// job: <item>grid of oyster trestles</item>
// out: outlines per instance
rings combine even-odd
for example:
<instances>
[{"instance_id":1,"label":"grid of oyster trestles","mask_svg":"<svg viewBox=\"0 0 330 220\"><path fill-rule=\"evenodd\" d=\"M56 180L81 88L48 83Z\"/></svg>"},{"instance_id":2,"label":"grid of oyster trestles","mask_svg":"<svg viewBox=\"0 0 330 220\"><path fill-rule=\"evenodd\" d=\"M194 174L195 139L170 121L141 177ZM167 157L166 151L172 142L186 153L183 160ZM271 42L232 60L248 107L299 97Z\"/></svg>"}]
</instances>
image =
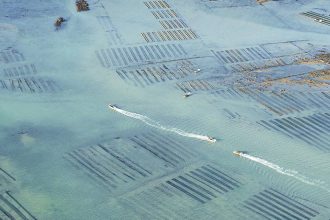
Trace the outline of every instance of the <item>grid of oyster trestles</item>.
<instances>
[{"instance_id":1,"label":"grid of oyster trestles","mask_svg":"<svg viewBox=\"0 0 330 220\"><path fill-rule=\"evenodd\" d=\"M284 57L275 57L270 53L260 46L256 46L252 47L235 49L230 49L218 51L212 51L221 64L224 65L233 72L239 72L250 71L267 68L279 66L285 66L293 62Z\"/></svg>"},{"instance_id":2,"label":"grid of oyster trestles","mask_svg":"<svg viewBox=\"0 0 330 220\"><path fill-rule=\"evenodd\" d=\"M181 43L163 42L156 43L139 44L116 46L107 48L103 48L95 51L95 54L102 67L115 70L117 77L127 83L139 87L144 87L160 83L172 81L174 82L190 76L198 72L198 67L192 60L192 59L201 57L195 55L191 55Z\"/></svg>"},{"instance_id":3,"label":"grid of oyster trestles","mask_svg":"<svg viewBox=\"0 0 330 220\"><path fill-rule=\"evenodd\" d=\"M0 193L1 191L5 191L9 189L10 189L11 186L14 182L15 184L16 179L8 170L2 167L0 167Z\"/></svg>"},{"instance_id":4,"label":"grid of oyster trestles","mask_svg":"<svg viewBox=\"0 0 330 220\"><path fill-rule=\"evenodd\" d=\"M120 68L116 70L117 75L124 81L127 83L135 86L145 88L143 87L154 85L154 84L168 82L172 81L176 81L196 74L196 69L197 69L196 65L189 60L182 60L173 62L165 63L159 63L150 65L146 65L138 67L126 68Z\"/></svg>"},{"instance_id":5,"label":"grid of oyster trestles","mask_svg":"<svg viewBox=\"0 0 330 220\"><path fill-rule=\"evenodd\" d=\"M329 25L330 25L330 16L311 11L307 11L307 12L300 13L303 15L310 18L315 19L313 20L322 24Z\"/></svg>"},{"instance_id":6,"label":"grid of oyster trestles","mask_svg":"<svg viewBox=\"0 0 330 220\"><path fill-rule=\"evenodd\" d=\"M166 44L158 44L138 45L122 47L117 47L107 48L101 49L96 51L96 55L99 61L103 67L108 68L115 68L131 66L147 64L168 61L182 59L188 55L186 51L181 44L170 43Z\"/></svg>"},{"instance_id":7,"label":"grid of oyster trestles","mask_svg":"<svg viewBox=\"0 0 330 220\"><path fill-rule=\"evenodd\" d=\"M9 219L14 220L19 219L32 220L38 219L36 217L15 198L12 192L8 191L5 192L1 194L0 195L0 219Z\"/></svg>"},{"instance_id":8,"label":"grid of oyster trestles","mask_svg":"<svg viewBox=\"0 0 330 220\"><path fill-rule=\"evenodd\" d=\"M257 70L261 70L276 67L290 65L294 63L298 60L304 58L310 57L309 50L308 48L312 45L309 41L303 40L293 40L295 41L278 42L274 42L250 46L251 47L239 48L231 48L215 49L211 51L217 59L221 65L223 65L232 72L251 72Z\"/></svg>"},{"instance_id":9,"label":"grid of oyster trestles","mask_svg":"<svg viewBox=\"0 0 330 220\"><path fill-rule=\"evenodd\" d=\"M330 152L330 140L329 136L330 132L330 113L316 113L305 116L299 117L289 117L277 118L269 120L263 120L256 122L269 130L283 134L291 138L299 140L306 143L311 146L315 147L324 152Z\"/></svg>"},{"instance_id":10,"label":"grid of oyster trestles","mask_svg":"<svg viewBox=\"0 0 330 220\"><path fill-rule=\"evenodd\" d=\"M261 217L264 219L311 219L315 218L320 215L320 211L316 208L311 206L311 204L305 204L283 193L276 189L270 188L262 191L252 196L241 204L242 207L248 211Z\"/></svg>"},{"instance_id":11,"label":"grid of oyster trestles","mask_svg":"<svg viewBox=\"0 0 330 220\"><path fill-rule=\"evenodd\" d=\"M58 87L55 81L44 76L40 76L37 68L35 64L30 62L23 53L23 52L15 48L9 48L0 51L0 93L9 92L14 92L32 94L47 93L57 91ZM17 187L17 181L16 176L10 168L0 166L0 219L21 219L32 220L37 219L27 207L16 197Z\"/></svg>"},{"instance_id":12,"label":"grid of oyster trestles","mask_svg":"<svg viewBox=\"0 0 330 220\"><path fill-rule=\"evenodd\" d=\"M148 42L174 41L193 40L198 38L197 34L190 28L179 14L165 1L161 0L162 1L145 1L144 3L145 5L160 24L164 30L160 30L148 32L141 33L142 37Z\"/></svg>"},{"instance_id":13,"label":"grid of oyster trestles","mask_svg":"<svg viewBox=\"0 0 330 220\"><path fill-rule=\"evenodd\" d=\"M217 99L225 99L229 100L231 99L251 101L255 101L259 103L262 107L273 115L278 116L293 115L305 112L306 111L318 110L327 111L330 107L329 100L330 102L330 96L329 92L284 92L273 91L269 92L265 92L254 89L246 88L236 88L234 87L222 88L216 85L213 81L206 79L196 80L185 81L177 83L177 87L184 92L208 92L212 95L211 99L214 101L217 101Z\"/></svg>"},{"instance_id":14,"label":"grid of oyster trestles","mask_svg":"<svg viewBox=\"0 0 330 220\"><path fill-rule=\"evenodd\" d=\"M136 188L160 176L166 175L198 160L198 153L189 148L189 142L175 140L170 136L166 136L159 133L151 131L151 132L137 134L133 136L113 140L106 142L100 143L90 146L76 149L64 155L65 158L77 168L88 176L94 183L104 187L112 194L122 194L132 188Z\"/></svg>"},{"instance_id":15,"label":"grid of oyster trestles","mask_svg":"<svg viewBox=\"0 0 330 220\"><path fill-rule=\"evenodd\" d=\"M14 219L14 220L19 219L31 220L36 219L32 213L22 204L15 198L15 192L17 187L16 182L16 177L12 172L11 170L5 167L0 166L0 218L1 220Z\"/></svg>"},{"instance_id":16,"label":"grid of oyster trestles","mask_svg":"<svg viewBox=\"0 0 330 220\"><path fill-rule=\"evenodd\" d=\"M43 93L52 93L57 92L61 89L56 82L48 77L38 76L38 71L36 65L28 62L22 52L13 48L0 51L0 64L2 63L0 71L0 91L4 91L26 93L34 94Z\"/></svg>"},{"instance_id":17,"label":"grid of oyster trestles","mask_svg":"<svg viewBox=\"0 0 330 220\"><path fill-rule=\"evenodd\" d=\"M126 194L121 197L122 202L131 207L138 207L138 212L142 215L146 216L151 219L185 219L187 218L186 214L191 210L198 209L209 206L213 201L218 200L218 201L228 197L237 190L239 190L243 185L236 175L231 174L218 165L210 163L202 163L187 167L183 170L170 175L147 184L145 186Z\"/></svg>"}]
</instances>

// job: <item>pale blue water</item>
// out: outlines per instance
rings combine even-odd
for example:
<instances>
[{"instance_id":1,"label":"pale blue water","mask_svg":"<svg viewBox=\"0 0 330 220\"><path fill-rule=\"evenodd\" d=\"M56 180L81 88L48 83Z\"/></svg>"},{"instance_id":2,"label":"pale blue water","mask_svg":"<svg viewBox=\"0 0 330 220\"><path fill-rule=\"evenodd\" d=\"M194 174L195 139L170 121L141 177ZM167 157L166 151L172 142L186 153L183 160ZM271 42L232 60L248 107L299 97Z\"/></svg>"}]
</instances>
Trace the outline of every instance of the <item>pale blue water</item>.
<instances>
[{"instance_id":1,"label":"pale blue water","mask_svg":"<svg viewBox=\"0 0 330 220\"><path fill-rule=\"evenodd\" d=\"M262 88L263 82L289 76L294 79L314 70L330 68L325 64L293 64L296 58L311 57L320 50L328 51L330 27L298 13L312 11L329 15L330 5L323 1L297 1L272 2L260 7L253 1L187 1L145 2L136 0L122 1L89 1L91 11L77 13L73 1L0 1L0 219L330 219L330 158L330 99L329 86L315 87L300 85L275 84ZM60 30L54 31L53 23L59 15L68 20ZM246 156L239 157L232 155L235 150L246 151ZM117 105L121 112L108 109L109 103ZM205 142L206 136L217 138L215 143ZM183 98L184 91L193 93L189 98Z\"/></svg>"}]
</instances>

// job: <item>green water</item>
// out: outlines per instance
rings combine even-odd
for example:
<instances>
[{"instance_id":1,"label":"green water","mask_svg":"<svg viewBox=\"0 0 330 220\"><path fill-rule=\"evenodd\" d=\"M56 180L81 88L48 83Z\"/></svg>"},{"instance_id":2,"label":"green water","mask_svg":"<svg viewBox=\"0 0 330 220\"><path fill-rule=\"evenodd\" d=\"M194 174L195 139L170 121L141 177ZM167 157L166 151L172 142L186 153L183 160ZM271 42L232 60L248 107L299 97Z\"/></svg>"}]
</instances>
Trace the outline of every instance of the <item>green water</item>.
<instances>
[{"instance_id":1,"label":"green water","mask_svg":"<svg viewBox=\"0 0 330 220\"><path fill-rule=\"evenodd\" d=\"M19 7L30 9L24 17L0 17L0 24L10 24L18 28L18 33L2 28L0 50L7 51L9 46L24 54L25 60L9 62L0 59L1 80L18 78L5 76L4 69L34 64L38 71L33 77L54 80L58 87L55 92L23 92L1 88L0 93L0 168L8 172L14 180L0 172L0 191L3 196L9 191L17 201L37 219L268 219L274 215L281 219L303 219L307 217L315 219L330 219L330 198L329 151L321 150L296 138L290 138L282 133L259 126L256 121L281 118L254 100L226 99L212 96L210 92L202 92L183 99L183 94L175 85L176 80L157 83L141 88L125 82L116 74L116 68L103 68L94 52L102 48L122 47L129 45L147 45L138 33L159 28L141 1L102 1L103 5L124 42L117 46L110 45L95 17L106 15L98 1L90 1L91 11L84 13L75 13L74 2L67 1L34 3L9 2L0 0L0 10L5 15L19 16ZM257 45L254 40L242 42L235 46L228 38L214 42L212 28L207 33L200 24L210 18L206 16L209 12L196 1L188 7L188 2L169 1L197 32L201 28L201 40L179 42L186 50L188 55L185 59L193 63L195 68L201 68L201 73L188 76L185 80L220 76L229 78L217 82L223 88L235 86L232 79L237 73L229 73L215 59L210 50L216 48L231 48ZM282 29L261 24L265 40L260 43L285 41L289 38L299 40L305 35L317 47L316 41L325 35ZM167 183L182 178L193 180L190 176L209 165L230 176L220 180L214 172L203 170L210 176L208 186L195 179L191 185L193 197ZM290 199L281 200L282 208L273 200L261 201L266 207L263 216L244 207L246 201L253 201L265 190L273 189ZM117 104L119 108L146 116L157 122L157 126L151 126L140 120L123 115L108 108L108 103ZM249 155L268 161L288 171L291 175L283 174L265 164L234 156L234 150L247 151ZM208 135L217 139L217 143L210 143L161 129L159 125L201 135ZM131 179L123 174L123 162L102 152L98 144L102 144L131 165L125 167L126 173L132 173ZM52 23L59 14L69 19L62 30L54 31ZM329 108L312 108L288 116L305 116L314 113L329 112ZM8 215L19 216L0 199L0 206L12 211L8 214L0 211L0 219L9 219ZM307 208L302 211L290 205L291 199ZM195 16L205 15L206 20L197 21L194 15L194 9L201 7ZM112 173L114 181L103 181L105 173ZM178 65L174 56L173 60L160 63L172 66ZM157 137L153 143L138 145L148 138ZM234 12L239 14L240 10L253 14L254 8L243 8ZM81 156L78 163L71 155L74 151ZM238 113L237 117L231 117L223 109ZM226 188L226 192L218 192L217 184ZM164 184L170 189L167 193L161 191ZM209 16L221 18L214 10ZM258 28L253 19L248 26ZM238 22L235 17L225 25ZM140 176L132 167L145 174ZM328 132L329 124L325 123L324 128ZM131 68L143 68L142 64ZM150 152L157 149L158 155ZM288 35L281 36L281 30ZM99 171L90 172L93 167ZM276 37L272 34L272 30L276 32Z\"/></svg>"}]
</instances>

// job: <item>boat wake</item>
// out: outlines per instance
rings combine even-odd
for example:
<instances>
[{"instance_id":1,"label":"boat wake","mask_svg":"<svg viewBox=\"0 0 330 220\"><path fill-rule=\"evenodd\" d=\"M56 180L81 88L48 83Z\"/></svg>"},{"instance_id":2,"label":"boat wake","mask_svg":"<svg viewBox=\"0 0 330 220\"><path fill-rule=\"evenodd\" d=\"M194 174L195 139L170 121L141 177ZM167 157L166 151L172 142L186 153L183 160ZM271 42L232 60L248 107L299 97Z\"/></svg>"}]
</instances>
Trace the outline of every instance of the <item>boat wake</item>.
<instances>
[{"instance_id":1,"label":"boat wake","mask_svg":"<svg viewBox=\"0 0 330 220\"><path fill-rule=\"evenodd\" d=\"M117 107L113 105L109 105L109 108L115 111L124 115L141 121L150 126L167 131L175 133L182 136L198 139L204 141L212 142L212 143L216 142L216 139L208 136L195 134L194 133L190 133L176 128L168 127L162 125L158 122L153 120L148 117L137 113L126 111Z\"/></svg>"},{"instance_id":2,"label":"boat wake","mask_svg":"<svg viewBox=\"0 0 330 220\"><path fill-rule=\"evenodd\" d=\"M249 155L250 154L242 153L243 152L239 153L239 156L250 160L263 165L271 169L272 169L281 174L292 177L304 183L309 185L313 185L321 188L327 191L328 192L330 192L330 190L329 188L325 186L325 182L318 180L311 179L301 174L297 171L283 168L276 164L275 164L263 159Z\"/></svg>"}]
</instances>

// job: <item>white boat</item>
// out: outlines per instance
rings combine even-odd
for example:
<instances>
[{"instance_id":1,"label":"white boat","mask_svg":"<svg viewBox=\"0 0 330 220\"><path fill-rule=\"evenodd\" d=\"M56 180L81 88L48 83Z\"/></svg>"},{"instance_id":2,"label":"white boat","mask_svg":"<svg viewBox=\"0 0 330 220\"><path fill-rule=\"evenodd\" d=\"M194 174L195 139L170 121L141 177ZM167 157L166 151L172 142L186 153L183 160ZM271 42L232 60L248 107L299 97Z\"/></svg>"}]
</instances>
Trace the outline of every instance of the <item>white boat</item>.
<instances>
[{"instance_id":1,"label":"white boat","mask_svg":"<svg viewBox=\"0 0 330 220\"><path fill-rule=\"evenodd\" d=\"M233 151L233 154L236 156L241 156L245 153L242 151Z\"/></svg>"},{"instance_id":2,"label":"white boat","mask_svg":"<svg viewBox=\"0 0 330 220\"><path fill-rule=\"evenodd\" d=\"M208 136L207 137L208 139L207 140L208 142L215 143L216 141L216 139L212 137Z\"/></svg>"},{"instance_id":3,"label":"white boat","mask_svg":"<svg viewBox=\"0 0 330 220\"><path fill-rule=\"evenodd\" d=\"M108 106L111 110L115 111L119 108L114 104L109 104Z\"/></svg>"},{"instance_id":4,"label":"white boat","mask_svg":"<svg viewBox=\"0 0 330 220\"><path fill-rule=\"evenodd\" d=\"M184 98L190 97L192 94L191 92L188 92L184 94Z\"/></svg>"}]
</instances>

